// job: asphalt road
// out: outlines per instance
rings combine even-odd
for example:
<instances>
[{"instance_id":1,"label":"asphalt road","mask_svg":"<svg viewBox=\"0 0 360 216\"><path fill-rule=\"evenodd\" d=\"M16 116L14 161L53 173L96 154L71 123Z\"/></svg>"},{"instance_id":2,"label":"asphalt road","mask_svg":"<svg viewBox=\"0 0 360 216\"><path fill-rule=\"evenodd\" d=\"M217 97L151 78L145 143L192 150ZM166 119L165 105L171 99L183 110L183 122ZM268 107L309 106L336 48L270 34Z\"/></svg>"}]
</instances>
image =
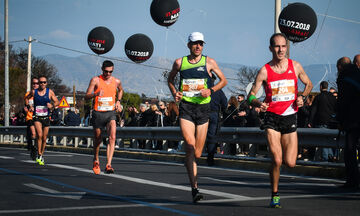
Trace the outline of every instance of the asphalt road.
<instances>
[{"instance_id":1,"label":"asphalt road","mask_svg":"<svg viewBox=\"0 0 360 216\"><path fill-rule=\"evenodd\" d=\"M270 191L269 178L267 173L212 167L200 166L198 179L201 192L205 195L205 199L197 204L192 203L188 178L184 166L178 163L160 162L119 158L114 158L113 163L115 174L106 174L94 175L92 171L92 155L46 151L45 158L45 166L40 166L31 161L28 153L25 149L0 147L0 182L1 188L0 215L87 215L144 215L148 216L163 215L325 215L360 215L360 191L354 191L343 189L339 187L343 182L338 180L285 175L281 176L279 192L283 209L269 209ZM107 159L101 156L100 164L103 171Z\"/></svg>"}]
</instances>

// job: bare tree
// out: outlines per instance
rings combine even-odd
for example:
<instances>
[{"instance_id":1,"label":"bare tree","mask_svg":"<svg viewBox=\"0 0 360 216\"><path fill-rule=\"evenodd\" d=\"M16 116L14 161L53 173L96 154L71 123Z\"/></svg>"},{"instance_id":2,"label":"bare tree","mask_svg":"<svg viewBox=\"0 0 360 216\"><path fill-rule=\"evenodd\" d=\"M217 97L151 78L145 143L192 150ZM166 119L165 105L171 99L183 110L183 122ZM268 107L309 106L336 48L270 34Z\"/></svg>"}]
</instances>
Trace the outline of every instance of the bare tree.
<instances>
[{"instance_id":1,"label":"bare tree","mask_svg":"<svg viewBox=\"0 0 360 216\"><path fill-rule=\"evenodd\" d=\"M238 86L232 86L231 90L229 91L233 94L246 94L246 87L250 82L254 82L257 74L259 70L259 68L255 67L242 66L236 75L237 76L236 80L238 81Z\"/></svg>"}]
</instances>

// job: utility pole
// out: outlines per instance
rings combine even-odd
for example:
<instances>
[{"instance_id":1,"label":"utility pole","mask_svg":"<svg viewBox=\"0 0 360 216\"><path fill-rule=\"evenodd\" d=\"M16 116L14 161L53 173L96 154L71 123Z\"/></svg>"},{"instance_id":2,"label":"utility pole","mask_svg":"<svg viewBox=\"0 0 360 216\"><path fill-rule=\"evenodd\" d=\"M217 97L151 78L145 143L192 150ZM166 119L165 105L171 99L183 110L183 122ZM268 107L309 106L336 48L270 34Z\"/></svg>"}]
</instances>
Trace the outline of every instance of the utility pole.
<instances>
[{"instance_id":1,"label":"utility pole","mask_svg":"<svg viewBox=\"0 0 360 216\"><path fill-rule=\"evenodd\" d=\"M278 23L279 16L281 12L281 0L275 0L275 15L274 19L275 17L274 24L274 33L280 33L280 31Z\"/></svg>"},{"instance_id":2,"label":"utility pole","mask_svg":"<svg viewBox=\"0 0 360 216\"><path fill-rule=\"evenodd\" d=\"M33 41L31 36L30 35L27 42L29 43L28 46L28 56L27 73L27 92L30 91L31 87L31 59L32 45L31 45ZM25 41L27 40L25 39L24 39Z\"/></svg>"},{"instance_id":3,"label":"utility pole","mask_svg":"<svg viewBox=\"0 0 360 216\"><path fill-rule=\"evenodd\" d=\"M76 99L75 96L76 96L75 89L75 83L73 86L73 107L75 108Z\"/></svg>"},{"instance_id":4,"label":"utility pole","mask_svg":"<svg viewBox=\"0 0 360 216\"><path fill-rule=\"evenodd\" d=\"M280 31L278 23L279 16L281 12L281 0L275 0L275 14L274 18L275 16L274 25L274 33L280 33ZM287 48L286 57L289 58L290 56L290 43L288 39L287 44Z\"/></svg>"},{"instance_id":5,"label":"utility pole","mask_svg":"<svg viewBox=\"0 0 360 216\"><path fill-rule=\"evenodd\" d=\"M8 35L8 0L5 0L4 3L5 3L4 8L5 12L4 13L4 31L5 51L5 90L4 88L5 96L5 101L4 120L5 126L9 126L9 117L10 119L9 112L10 108L9 101L9 54Z\"/></svg>"}]
</instances>

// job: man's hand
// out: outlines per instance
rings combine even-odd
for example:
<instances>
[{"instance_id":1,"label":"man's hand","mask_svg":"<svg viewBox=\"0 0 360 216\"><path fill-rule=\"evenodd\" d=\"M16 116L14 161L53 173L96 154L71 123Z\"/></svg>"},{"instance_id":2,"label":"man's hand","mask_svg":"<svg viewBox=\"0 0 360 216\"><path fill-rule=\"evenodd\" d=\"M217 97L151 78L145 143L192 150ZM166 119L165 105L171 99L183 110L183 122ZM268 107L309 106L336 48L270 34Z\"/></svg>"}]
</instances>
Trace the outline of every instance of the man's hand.
<instances>
[{"instance_id":1,"label":"man's hand","mask_svg":"<svg viewBox=\"0 0 360 216\"><path fill-rule=\"evenodd\" d=\"M115 108L117 112L121 112L122 110L121 104L120 101L117 101L115 105Z\"/></svg>"},{"instance_id":2,"label":"man's hand","mask_svg":"<svg viewBox=\"0 0 360 216\"><path fill-rule=\"evenodd\" d=\"M201 89L200 92L202 97L206 98L207 97L211 95L211 90L209 89Z\"/></svg>"},{"instance_id":3,"label":"man's hand","mask_svg":"<svg viewBox=\"0 0 360 216\"><path fill-rule=\"evenodd\" d=\"M260 110L262 112L266 112L267 108L269 107L269 103L261 103Z\"/></svg>"}]
</instances>

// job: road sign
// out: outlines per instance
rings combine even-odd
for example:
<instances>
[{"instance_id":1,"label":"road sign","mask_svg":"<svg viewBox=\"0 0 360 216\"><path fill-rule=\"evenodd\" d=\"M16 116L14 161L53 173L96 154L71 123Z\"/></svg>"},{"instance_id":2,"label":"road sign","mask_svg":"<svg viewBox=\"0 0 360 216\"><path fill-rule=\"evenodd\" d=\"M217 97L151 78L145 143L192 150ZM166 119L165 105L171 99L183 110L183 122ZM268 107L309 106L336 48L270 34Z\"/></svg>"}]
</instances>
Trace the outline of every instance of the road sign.
<instances>
[{"instance_id":1,"label":"road sign","mask_svg":"<svg viewBox=\"0 0 360 216\"><path fill-rule=\"evenodd\" d=\"M74 104L73 99L73 97L66 97L66 102L67 100L68 104Z\"/></svg>"},{"instance_id":2,"label":"road sign","mask_svg":"<svg viewBox=\"0 0 360 216\"><path fill-rule=\"evenodd\" d=\"M61 108L70 108L69 104L68 103L66 100L65 96L63 96L58 107Z\"/></svg>"}]
</instances>

